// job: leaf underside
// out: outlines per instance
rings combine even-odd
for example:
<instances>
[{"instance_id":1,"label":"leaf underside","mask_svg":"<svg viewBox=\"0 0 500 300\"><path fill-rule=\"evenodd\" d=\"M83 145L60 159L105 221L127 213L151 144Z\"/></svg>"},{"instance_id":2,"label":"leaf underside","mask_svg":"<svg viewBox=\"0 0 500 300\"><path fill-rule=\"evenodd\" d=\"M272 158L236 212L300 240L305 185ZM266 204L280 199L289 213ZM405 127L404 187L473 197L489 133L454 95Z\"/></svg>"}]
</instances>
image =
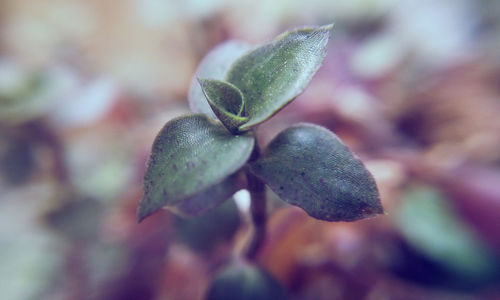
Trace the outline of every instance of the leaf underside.
<instances>
[{"instance_id":1,"label":"leaf underside","mask_svg":"<svg viewBox=\"0 0 500 300\"><path fill-rule=\"evenodd\" d=\"M291 127L280 133L269 145L265 150L261 158L250 165L250 171L268 184L275 193L288 203L303 208L308 214L317 219L329 221L353 221L383 213L376 185L371 175L358 158L342 143L338 137L325 128L310 124L300 124Z\"/></svg>"},{"instance_id":2,"label":"leaf underside","mask_svg":"<svg viewBox=\"0 0 500 300\"><path fill-rule=\"evenodd\" d=\"M212 49L201 61L191 82L188 94L188 100L191 110L196 113L204 113L213 119L217 119L215 115L208 103L204 95L197 78L209 78L223 80L232 64L237 59L250 49L249 45L245 43L233 40L230 40Z\"/></svg>"},{"instance_id":3,"label":"leaf underside","mask_svg":"<svg viewBox=\"0 0 500 300\"><path fill-rule=\"evenodd\" d=\"M213 209L230 198L234 194L239 190L245 188L246 181L242 172L238 172L223 180L222 182L206 189L193 196L189 197L185 199L177 205L168 207L167 208L178 215L186 217L193 217L201 215Z\"/></svg>"},{"instance_id":4,"label":"leaf underside","mask_svg":"<svg viewBox=\"0 0 500 300\"><path fill-rule=\"evenodd\" d=\"M143 219L164 206L179 206L181 202L188 198L192 197L213 186L220 183L226 178L240 169L247 161L253 148L254 138L250 135L231 135L220 123L212 121L206 115L199 114L180 117L168 122L160 132L153 143L152 151L144 178L144 195L139 205L138 214L139 221Z\"/></svg>"},{"instance_id":5,"label":"leaf underside","mask_svg":"<svg viewBox=\"0 0 500 300\"><path fill-rule=\"evenodd\" d=\"M250 121L240 126L241 131L245 131L269 118L291 101L303 91L323 62L332 25L302 29L284 33L270 43L257 48L236 60L227 74L226 80L236 86L242 91L245 101L245 108Z\"/></svg>"}]
</instances>

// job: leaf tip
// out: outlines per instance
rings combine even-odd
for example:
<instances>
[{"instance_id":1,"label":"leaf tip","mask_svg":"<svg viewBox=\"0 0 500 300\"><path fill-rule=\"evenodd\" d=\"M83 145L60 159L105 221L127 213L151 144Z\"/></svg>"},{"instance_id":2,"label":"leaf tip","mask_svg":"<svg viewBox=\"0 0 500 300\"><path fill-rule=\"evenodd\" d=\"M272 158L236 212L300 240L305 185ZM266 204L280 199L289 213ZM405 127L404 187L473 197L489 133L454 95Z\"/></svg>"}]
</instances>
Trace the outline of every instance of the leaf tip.
<instances>
[{"instance_id":1,"label":"leaf tip","mask_svg":"<svg viewBox=\"0 0 500 300\"><path fill-rule=\"evenodd\" d=\"M331 24L324 25L319 27L319 31L320 30L328 31L328 32L332 30L334 26L334 23L329 23Z\"/></svg>"},{"instance_id":2,"label":"leaf tip","mask_svg":"<svg viewBox=\"0 0 500 300\"><path fill-rule=\"evenodd\" d=\"M136 215L137 217L137 222L140 223L146 218L158 210L160 208L155 208L148 204L149 200L149 199L144 196L141 200L138 206Z\"/></svg>"},{"instance_id":3,"label":"leaf tip","mask_svg":"<svg viewBox=\"0 0 500 300\"><path fill-rule=\"evenodd\" d=\"M366 218L370 218L375 217L379 215L387 215L387 213L384 209L381 203L380 198L377 197L376 201L373 202L372 205L370 205L369 209L364 210L361 216L360 215L360 219Z\"/></svg>"},{"instance_id":4,"label":"leaf tip","mask_svg":"<svg viewBox=\"0 0 500 300\"><path fill-rule=\"evenodd\" d=\"M332 28L333 30L334 23L330 23L332 24L329 24L321 26L315 28L314 31L317 34L321 34L324 38L326 42L330 39ZM326 43L325 46L326 48Z\"/></svg>"},{"instance_id":5,"label":"leaf tip","mask_svg":"<svg viewBox=\"0 0 500 300\"><path fill-rule=\"evenodd\" d=\"M142 222L145 218L146 216L141 212L140 207L137 209L136 218L138 224Z\"/></svg>"},{"instance_id":6,"label":"leaf tip","mask_svg":"<svg viewBox=\"0 0 500 300\"><path fill-rule=\"evenodd\" d=\"M142 207L140 204L137 210L136 215L137 223L140 223L148 216L143 212Z\"/></svg>"},{"instance_id":7,"label":"leaf tip","mask_svg":"<svg viewBox=\"0 0 500 300\"><path fill-rule=\"evenodd\" d=\"M202 88L203 88L204 84L206 83L208 79L203 77L196 77L196 79Z\"/></svg>"}]
</instances>

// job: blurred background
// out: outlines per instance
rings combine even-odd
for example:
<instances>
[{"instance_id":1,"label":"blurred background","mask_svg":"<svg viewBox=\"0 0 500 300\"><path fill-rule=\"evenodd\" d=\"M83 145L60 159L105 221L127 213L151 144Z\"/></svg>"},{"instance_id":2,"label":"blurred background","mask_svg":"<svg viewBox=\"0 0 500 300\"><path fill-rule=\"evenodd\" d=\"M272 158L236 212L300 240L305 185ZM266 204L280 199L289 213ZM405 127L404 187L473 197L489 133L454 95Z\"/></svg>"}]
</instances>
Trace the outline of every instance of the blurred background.
<instances>
[{"instance_id":1,"label":"blurred background","mask_svg":"<svg viewBox=\"0 0 500 300\"><path fill-rule=\"evenodd\" d=\"M500 46L500 1L488 0L397 0L306 1L154 0L99 1L95 0L0 0L0 299L202 299L213 274L243 246L249 230L246 195L240 192L238 206L231 201L199 219L182 220L164 210L137 225L135 211L142 194L142 178L153 138L167 120L188 112L187 93L191 78L200 60L215 45L231 38L257 44L295 26L335 23L325 62L303 95L261 127L258 133L262 146L283 129L297 122L312 122L331 128L361 157L376 179L387 215L353 223L331 223L314 220L299 209L285 205L270 192L269 237L258 258L260 265L276 277L293 299L500 299Z\"/></svg>"}]
</instances>

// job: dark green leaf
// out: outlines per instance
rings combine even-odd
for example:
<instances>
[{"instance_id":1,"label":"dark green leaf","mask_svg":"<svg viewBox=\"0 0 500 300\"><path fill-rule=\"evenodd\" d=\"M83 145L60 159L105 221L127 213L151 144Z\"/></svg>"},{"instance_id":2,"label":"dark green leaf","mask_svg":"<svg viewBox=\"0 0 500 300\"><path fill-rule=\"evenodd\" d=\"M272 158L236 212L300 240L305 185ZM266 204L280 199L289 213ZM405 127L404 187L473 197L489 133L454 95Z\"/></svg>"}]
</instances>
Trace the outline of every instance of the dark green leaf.
<instances>
[{"instance_id":1,"label":"dark green leaf","mask_svg":"<svg viewBox=\"0 0 500 300\"><path fill-rule=\"evenodd\" d=\"M243 95L238 88L231 84L223 81L211 79L204 79L200 78L199 81L207 100L215 114L223 124L231 133L235 134L239 133L238 127L242 124L249 120L244 115L244 102Z\"/></svg>"},{"instance_id":2,"label":"dark green leaf","mask_svg":"<svg viewBox=\"0 0 500 300\"><path fill-rule=\"evenodd\" d=\"M250 46L244 43L232 40L219 45L210 51L203 59L200 63L194 76L191 82L188 95L188 99L190 107L193 112L208 114L211 118L216 119L215 115L207 102L205 97L199 84L197 78L209 78L223 80L225 77L227 72L233 63L233 62L250 49Z\"/></svg>"},{"instance_id":3,"label":"dark green leaf","mask_svg":"<svg viewBox=\"0 0 500 300\"><path fill-rule=\"evenodd\" d=\"M238 172L228 177L220 183L210 187L193 196L187 198L175 206L168 207L169 210L179 215L187 217L197 216L205 213L211 210L230 198L235 193L239 190L244 188L246 183L246 179L241 172Z\"/></svg>"},{"instance_id":4,"label":"dark green leaf","mask_svg":"<svg viewBox=\"0 0 500 300\"><path fill-rule=\"evenodd\" d=\"M192 218L175 217L173 224L174 231L176 239L196 251L207 253L217 248L222 242L230 242L238 230L241 223L241 219L239 211L234 201L230 199L214 209L198 217Z\"/></svg>"},{"instance_id":5,"label":"dark green leaf","mask_svg":"<svg viewBox=\"0 0 500 300\"><path fill-rule=\"evenodd\" d=\"M278 281L267 272L259 267L238 261L234 264L220 271L215 277L208 291L206 299L211 300L282 300L287 299L286 293Z\"/></svg>"},{"instance_id":6,"label":"dark green leaf","mask_svg":"<svg viewBox=\"0 0 500 300\"><path fill-rule=\"evenodd\" d=\"M247 135L231 135L220 123L212 121L205 115L198 114L178 118L167 123L155 139L144 180L144 195L140 203L138 211L138 219L141 220L164 206L178 206L182 201L199 193L219 183L242 167L248 159L252 150L254 142L253 136Z\"/></svg>"},{"instance_id":7,"label":"dark green leaf","mask_svg":"<svg viewBox=\"0 0 500 300\"><path fill-rule=\"evenodd\" d=\"M344 145L338 137L325 128L310 124L299 124L283 131L270 143L260 159L251 164L251 171L269 185L273 191L288 203L301 207L311 216L320 220L335 221L352 221L376 215L383 212L375 182L360 160Z\"/></svg>"},{"instance_id":8,"label":"dark green leaf","mask_svg":"<svg viewBox=\"0 0 500 300\"><path fill-rule=\"evenodd\" d=\"M304 90L322 63L325 56L329 35L332 25L302 29L282 34L272 42L259 47L238 59L228 72L226 79L240 89L244 96L247 115L251 120L240 126L240 130L246 130L266 120L290 102Z\"/></svg>"}]
</instances>

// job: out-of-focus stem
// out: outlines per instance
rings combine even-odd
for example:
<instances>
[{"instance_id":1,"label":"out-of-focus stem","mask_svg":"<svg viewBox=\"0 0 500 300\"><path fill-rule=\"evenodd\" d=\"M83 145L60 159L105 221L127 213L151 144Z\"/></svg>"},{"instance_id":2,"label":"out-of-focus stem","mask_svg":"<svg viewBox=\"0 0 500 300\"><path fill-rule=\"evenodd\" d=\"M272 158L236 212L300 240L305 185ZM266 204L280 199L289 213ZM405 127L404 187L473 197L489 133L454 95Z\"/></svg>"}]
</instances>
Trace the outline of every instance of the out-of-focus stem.
<instances>
[{"instance_id":1,"label":"out-of-focus stem","mask_svg":"<svg viewBox=\"0 0 500 300\"><path fill-rule=\"evenodd\" d=\"M253 225L253 231L251 239L246 250L245 255L248 260L254 260L260 249L264 243L266 236L266 225L267 221L265 185L261 180L248 171L246 172L248 187L251 198L251 218ZM251 156L250 161L256 160L260 155L260 150L256 142Z\"/></svg>"}]
</instances>

